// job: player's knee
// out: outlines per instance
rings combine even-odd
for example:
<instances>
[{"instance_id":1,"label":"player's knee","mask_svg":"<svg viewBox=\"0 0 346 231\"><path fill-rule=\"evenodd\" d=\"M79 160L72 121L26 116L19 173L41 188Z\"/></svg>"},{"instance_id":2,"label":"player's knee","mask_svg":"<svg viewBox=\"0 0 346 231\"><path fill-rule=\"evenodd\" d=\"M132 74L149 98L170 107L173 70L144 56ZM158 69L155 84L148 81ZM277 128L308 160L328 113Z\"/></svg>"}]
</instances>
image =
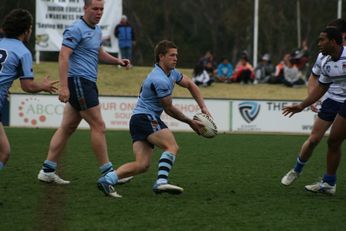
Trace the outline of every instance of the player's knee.
<instances>
[{"instance_id":1,"label":"player's knee","mask_svg":"<svg viewBox=\"0 0 346 231\"><path fill-rule=\"evenodd\" d=\"M143 173L147 171L148 171L148 170L150 167L150 163L138 163L137 165L137 169L139 173Z\"/></svg>"},{"instance_id":2,"label":"player's knee","mask_svg":"<svg viewBox=\"0 0 346 231\"><path fill-rule=\"evenodd\" d=\"M77 128L77 126L73 125L69 125L71 126L62 126L59 128L62 133L68 136L72 135Z\"/></svg>"},{"instance_id":3,"label":"player's knee","mask_svg":"<svg viewBox=\"0 0 346 231\"><path fill-rule=\"evenodd\" d=\"M177 153L178 155L179 150L179 146L177 144L173 144L175 145L172 145L168 147L167 147L166 151L170 152L176 155Z\"/></svg>"},{"instance_id":4,"label":"player's knee","mask_svg":"<svg viewBox=\"0 0 346 231\"><path fill-rule=\"evenodd\" d=\"M96 131L101 133L105 133L105 125L104 121L100 120L102 121L97 121L91 125L90 124L91 128L92 129Z\"/></svg>"},{"instance_id":5,"label":"player's knee","mask_svg":"<svg viewBox=\"0 0 346 231\"><path fill-rule=\"evenodd\" d=\"M313 147L317 146L321 140L321 137L315 137L313 136L309 138L309 145Z\"/></svg>"}]
</instances>

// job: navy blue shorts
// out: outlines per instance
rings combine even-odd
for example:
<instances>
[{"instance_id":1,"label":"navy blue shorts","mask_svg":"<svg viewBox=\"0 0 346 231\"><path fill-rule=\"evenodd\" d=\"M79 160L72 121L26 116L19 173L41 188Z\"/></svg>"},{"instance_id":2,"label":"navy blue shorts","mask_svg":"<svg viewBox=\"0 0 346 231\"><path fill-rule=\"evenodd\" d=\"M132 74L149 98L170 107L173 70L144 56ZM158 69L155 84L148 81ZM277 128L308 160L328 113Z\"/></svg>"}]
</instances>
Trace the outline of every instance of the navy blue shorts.
<instances>
[{"instance_id":1,"label":"navy blue shorts","mask_svg":"<svg viewBox=\"0 0 346 231\"><path fill-rule=\"evenodd\" d=\"M99 105L98 92L98 90L95 82L88 80L84 78L76 77L69 77L68 80L68 84L70 92L70 97L69 102L72 106L74 108L78 111L80 111L88 109L93 107Z\"/></svg>"},{"instance_id":2,"label":"navy blue shorts","mask_svg":"<svg viewBox=\"0 0 346 231\"><path fill-rule=\"evenodd\" d=\"M136 114L132 116L130 120L130 132L132 139L133 142L138 141L146 141L149 143L152 148L154 148L154 145L148 142L147 137L151 134L168 127L166 125L159 117L155 117L151 115L147 114Z\"/></svg>"},{"instance_id":3,"label":"navy blue shorts","mask_svg":"<svg viewBox=\"0 0 346 231\"><path fill-rule=\"evenodd\" d=\"M346 101L345 101L341 104L338 114L344 118L346 118Z\"/></svg>"},{"instance_id":4,"label":"navy blue shorts","mask_svg":"<svg viewBox=\"0 0 346 231\"><path fill-rule=\"evenodd\" d=\"M323 120L326 121L330 121L330 122L334 121L335 118L341 107L343 103L338 102L328 98L322 102L321 108L318 113L318 117Z\"/></svg>"}]
</instances>

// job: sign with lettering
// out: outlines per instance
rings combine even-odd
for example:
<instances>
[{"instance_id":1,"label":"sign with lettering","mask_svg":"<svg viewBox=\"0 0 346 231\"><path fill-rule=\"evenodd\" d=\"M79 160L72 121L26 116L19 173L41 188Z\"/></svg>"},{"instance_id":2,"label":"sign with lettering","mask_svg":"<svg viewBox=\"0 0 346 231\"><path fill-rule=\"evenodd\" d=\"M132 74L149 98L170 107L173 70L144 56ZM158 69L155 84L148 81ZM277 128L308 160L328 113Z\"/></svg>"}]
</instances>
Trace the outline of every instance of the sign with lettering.
<instances>
[{"instance_id":1,"label":"sign with lettering","mask_svg":"<svg viewBox=\"0 0 346 231\"><path fill-rule=\"evenodd\" d=\"M84 0L36 0L36 34L35 38L36 42L35 47L36 51L59 51L62 43L62 38L63 32L67 26L71 25L74 21L80 18L84 13L83 8L84 4ZM115 26L120 22L122 11L122 0L105 0L104 10L103 15L99 24L102 30L103 38L103 47L107 52L116 53L119 51L117 40L113 34Z\"/></svg>"}]
</instances>

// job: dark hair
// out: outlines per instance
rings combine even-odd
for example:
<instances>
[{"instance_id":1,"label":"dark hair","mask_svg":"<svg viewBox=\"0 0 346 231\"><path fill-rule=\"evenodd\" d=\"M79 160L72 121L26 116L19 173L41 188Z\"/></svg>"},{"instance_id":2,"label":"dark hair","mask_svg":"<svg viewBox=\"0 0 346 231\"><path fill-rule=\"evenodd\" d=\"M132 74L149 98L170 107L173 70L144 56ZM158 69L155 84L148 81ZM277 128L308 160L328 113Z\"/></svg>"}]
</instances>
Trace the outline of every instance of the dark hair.
<instances>
[{"instance_id":1,"label":"dark hair","mask_svg":"<svg viewBox=\"0 0 346 231\"><path fill-rule=\"evenodd\" d=\"M178 49L177 48L177 47L173 42L166 40L162 40L156 45L154 50L155 58L155 62L157 62L157 64L160 60L159 55L162 54L164 55L167 54L168 50L172 48Z\"/></svg>"},{"instance_id":2,"label":"dark hair","mask_svg":"<svg viewBox=\"0 0 346 231\"><path fill-rule=\"evenodd\" d=\"M92 0L84 0L84 5L86 6L91 4Z\"/></svg>"},{"instance_id":3,"label":"dark hair","mask_svg":"<svg viewBox=\"0 0 346 231\"><path fill-rule=\"evenodd\" d=\"M228 60L228 58L224 56L222 58L221 56L220 62L225 62L223 61Z\"/></svg>"},{"instance_id":4,"label":"dark hair","mask_svg":"<svg viewBox=\"0 0 346 231\"><path fill-rule=\"evenodd\" d=\"M193 75L194 77L198 76L202 74L204 70L204 66L203 65L199 63L200 64L196 64L193 71Z\"/></svg>"},{"instance_id":5,"label":"dark hair","mask_svg":"<svg viewBox=\"0 0 346 231\"><path fill-rule=\"evenodd\" d=\"M330 22L327 27L334 27L342 33L346 33L346 20L339 18L340 19L336 19Z\"/></svg>"},{"instance_id":6,"label":"dark hair","mask_svg":"<svg viewBox=\"0 0 346 231\"><path fill-rule=\"evenodd\" d=\"M33 18L30 12L24 9L15 9L5 16L2 26L2 29L4 33L5 37L12 38L16 38L24 33L29 30L33 23Z\"/></svg>"},{"instance_id":7,"label":"dark hair","mask_svg":"<svg viewBox=\"0 0 346 231\"><path fill-rule=\"evenodd\" d=\"M91 5L92 1L93 0L84 0L84 6L86 6ZM104 1L102 0L97 0L100 1Z\"/></svg>"},{"instance_id":8,"label":"dark hair","mask_svg":"<svg viewBox=\"0 0 346 231\"><path fill-rule=\"evenodd\" d=\"M342 33L337 29L335 28L337 27L329 27L325 28L322 32L321 30L321 33L326 33L328 39L331 40L335 40L335 42L339 45L341 45L343 42Z\"/></svg>"}]
</instances>

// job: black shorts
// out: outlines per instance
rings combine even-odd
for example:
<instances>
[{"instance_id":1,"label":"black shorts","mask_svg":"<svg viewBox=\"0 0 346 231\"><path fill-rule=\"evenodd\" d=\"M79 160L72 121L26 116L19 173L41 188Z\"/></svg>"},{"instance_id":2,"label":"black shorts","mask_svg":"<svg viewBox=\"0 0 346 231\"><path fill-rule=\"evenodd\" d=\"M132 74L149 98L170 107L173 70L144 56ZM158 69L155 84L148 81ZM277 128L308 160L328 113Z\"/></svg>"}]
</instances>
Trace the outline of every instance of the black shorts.
<instances>
[{"instance_id":1,"label":"black shorts","mask_svg":"<svg viewBox=\"0 0 346 231\"><path fill-rule=\"evenodd\" d=\"M157 117L147 114L136 114L132 116L130 120L130 132L132 139L133 142L138 141L146 141L149 143L152 148L154 148L154 145L148 142L147 137L151 134L168 127L166 125L159 117Z\"/></svg>"},{"instance_id":2,"label":"black shorts","mask_svg":"<svg viewBox=\"0 0 346 231\"><path fill-rule=\"evenodd\" d=\"M328 98L322 102L321 108L318 113L318 117L323 120L326 121L330 121L330 122L334 121L335 118L341 107L342 104L344 104Z\"/></svg>"},{"instance_id":3,"label":"black shorts","mask_svg":"<svg viewBox=\"0 0 346 231\"><path fill-rule=\"evenodd\" d=\"M346 118L346 102L345 104L346 101L344 101L341 105L339 110L338 113L338 114L344 118Z\"/></svg>"},{"instance_id":4,"label":"black shorts","mask_svg":"<svg viewBox=\"0 0 346 231\"><path fill-rule=\"evenodd\" d=\"M68 79L68 83L70 94L69 102L72 106L74 108L79 111L86 110L95 106L99 105L98 92L98 90L95 82L93 82L84 78L78 77L69 77Z\"/></svg>"}]
</instances>

